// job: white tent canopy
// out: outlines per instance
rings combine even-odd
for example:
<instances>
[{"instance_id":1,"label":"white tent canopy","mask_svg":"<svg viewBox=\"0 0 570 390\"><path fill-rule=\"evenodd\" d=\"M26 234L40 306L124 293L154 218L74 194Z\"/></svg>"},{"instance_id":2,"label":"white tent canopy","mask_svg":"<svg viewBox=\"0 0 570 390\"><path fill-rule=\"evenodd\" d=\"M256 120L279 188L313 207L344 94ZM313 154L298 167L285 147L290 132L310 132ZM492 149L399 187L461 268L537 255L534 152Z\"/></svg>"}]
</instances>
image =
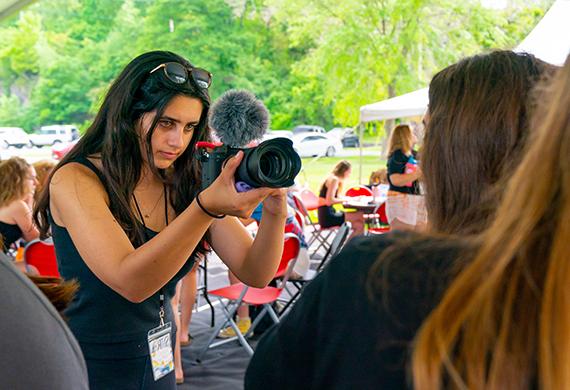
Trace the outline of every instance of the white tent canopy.
<instances>
[{"instance_id":1,"label":"white tent canopy","mask_svg":"<svg viewBox=\"0 0 570 390\"><path fill-rule=\"evenodd\" d=\"M423 115L426 109L428 102L428 88L424 88L419 90L379 102L367 105L360 108L360 121L363 122L386 119Z\"/></svg>"},{"instance_id":2,"label":"white tent canopy","mask_svg":"<svg viewBox=\"0 0 570 390\"><path fill-rule=\"evenodd\" d=\"M521 52L528 52L547 62L558 65L563 63L570 51L570 0L557 0L531 32L514 51ZM365 122L423 115L426 110L428 102L428 89L425 88L389 99L360 107L360 122Z\"/></svg>"}]
</instances>

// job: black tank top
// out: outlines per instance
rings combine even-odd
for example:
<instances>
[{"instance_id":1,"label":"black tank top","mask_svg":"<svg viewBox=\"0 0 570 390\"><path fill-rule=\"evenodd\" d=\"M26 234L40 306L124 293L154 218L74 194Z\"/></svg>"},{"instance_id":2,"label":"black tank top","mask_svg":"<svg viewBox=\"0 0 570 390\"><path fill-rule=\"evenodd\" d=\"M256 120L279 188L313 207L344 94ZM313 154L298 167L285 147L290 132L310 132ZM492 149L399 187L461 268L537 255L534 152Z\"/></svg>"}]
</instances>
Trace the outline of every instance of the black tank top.
<instances>
[{"instance_id":1,"label":"black tank top","mask_svg":"<svg viewBox=\"0 0 570 390\"><path fill-rule=\"evenodd\" d=\"M65 312L69 326L80 344L86 359L131 358L148 355L147 332L159 324L160 297L158 292L140 303L132 303L117 293L101 281L88 267L79 254L66 228L57 225L50 216L50 221L60 274L67 280L76 279L79 283L79 289L73 301ZM193 261L189 259L177 274L164 286L165 298L165 321L171 321L175 328L170 300L175 293L175 285L192 267ZM92 170L105 185L105 178L93 163L84 157L74 160ZM150 240L158 233L146 228L146 241ZM89 230L89 222L85 221L84 229ZM102 241L99 245L106 245Z\"/></svg>"},{"instance_id":2,"label":"black tank top","mask_svg":"<svg viewBox=\"0 0 570 390\"><path fill-rule=\"evenodd\" d=\"M3 252L7 252L8 248L15 242L22 237L22 232L17 224L10 224L0 221L0 235L3 242Z\"/></svg>"}]
</instances>

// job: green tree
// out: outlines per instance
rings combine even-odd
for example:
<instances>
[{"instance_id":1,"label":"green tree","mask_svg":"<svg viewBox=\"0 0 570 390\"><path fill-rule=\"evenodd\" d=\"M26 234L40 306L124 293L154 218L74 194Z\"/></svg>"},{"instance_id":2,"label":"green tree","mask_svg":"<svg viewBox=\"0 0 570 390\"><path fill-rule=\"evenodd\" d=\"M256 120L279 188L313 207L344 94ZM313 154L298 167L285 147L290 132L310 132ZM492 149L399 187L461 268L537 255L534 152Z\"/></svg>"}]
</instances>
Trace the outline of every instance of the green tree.
<instances>
[{"instance_id":1,"label":"green tree","mask_svg":"<svg viewBox=\"0 0 570 390\"><path fill-rule=\"evenodd\" d=\"M301 49L307 54L293 66L293 73L317 80L323 88L322 100L313 103L332 106L335 122L345 125L354 125L358 123L359 107L365 104L413 90L425 84L434 71L464 56L492 48L508 48L514 46L513 38L508 35L509 22L504 13L484 8L475 0L456 2L449 0L381 0L375 1L345 0L341 2L333 0L271 0L269 4L277 10L274 15L275 21L283 26L290 38L292 47ZM534 26L526 24L528 30Z\"/></svg>"}]
</instances>

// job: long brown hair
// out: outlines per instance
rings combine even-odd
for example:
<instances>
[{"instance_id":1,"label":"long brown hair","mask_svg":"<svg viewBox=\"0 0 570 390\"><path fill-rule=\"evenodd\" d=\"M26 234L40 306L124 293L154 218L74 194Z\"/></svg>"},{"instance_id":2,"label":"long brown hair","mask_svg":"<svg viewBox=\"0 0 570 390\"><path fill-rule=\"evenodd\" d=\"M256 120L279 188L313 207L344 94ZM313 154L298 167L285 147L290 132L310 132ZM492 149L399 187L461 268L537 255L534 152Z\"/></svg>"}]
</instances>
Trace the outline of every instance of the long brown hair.
<instances>
[{"instance_id":1,"label":"long brown hair","mask_svg":"<svg viewBox=\"0 0 570 390\"><path fill-rule=\"evenodd\" d=\"M483 389L531 388L536 384L545 389L561 389L570 387L570 297L569 293L570 265L569 258L570 222L570 55L564 67L550 85L548 94L544 94L540 112L535 116L536 132L532 136L529 149L508 185L504 199L497 212L497 217L489 229L482 236L482 243L473 261L469 263L449 287L441 302L424 323L417 336L413 357L413 373L415 389L438 389L449 384L456 388Z\"/></svg>"},{"instance_id":2,"label":"long brown hair","mask_svg":"<svg viewBox=\"0 0 570 390\"><path fill-rule=\"evenodd\" d=\"M25 195L25 182L29 173L30 164L29 164L23 159L19 157L11 157L10 159L0 162L0 207L3 207L18 199L22 199Z\"/></svg>"},{"instance_id":3,"label":"long brown hair","mask_svg":"<svg viewBox=\"0 0 570 390\"><path fill-rule=\"evenodd\" d=\"M62 278L41 276L27 275L30 280L36 285L54 306L63 317L63 312L67 307L74 297L80 285L75 280L65 281Z\"/></svg>"},{"instance_id":4,"label":"long brown hair","mask_svg":"<svg viewBox=\"0 0 570 390\"><path fill-rule=\"evenodd\" d=\"M407 124L400 124L395 127L392 131L389 141L388 156L392 155L395 151L400 150L407 155L411 152L413 145L413 133L411 127Z\"/></svg>"},{"instance_id":5,"label":"long brown hair","mask_svg":"<svg viewBox=\"0 0 570 390\"><path fill-rule=\"evenodd\" d=\"M34 196L35 202L38 202L41 196L42 191L46 188L46 185L48 181L49 175L55 167L57 163L52 160L40 160L32 164L36 171L37 178L37 182L36 189Z\"/></svg>"},{"instance_id":6,"label":"long brown hair","mask_svg":"<svg viewBox=\"0 0 570 390\"><path fill-rule=\"evenodd\" d=\"M496 184L518 165L528 130L528 118L533 106L532 88L550 66L529 54L522 54L509 51L496 51L490 53L466 58L442 70L433 77L429 87L429 118L425 132L421 163L426 190L426 203L431 227L434 231L446 233L477 233L487 226L496 209L503 186Z\"/></svg>"}]
</instances>

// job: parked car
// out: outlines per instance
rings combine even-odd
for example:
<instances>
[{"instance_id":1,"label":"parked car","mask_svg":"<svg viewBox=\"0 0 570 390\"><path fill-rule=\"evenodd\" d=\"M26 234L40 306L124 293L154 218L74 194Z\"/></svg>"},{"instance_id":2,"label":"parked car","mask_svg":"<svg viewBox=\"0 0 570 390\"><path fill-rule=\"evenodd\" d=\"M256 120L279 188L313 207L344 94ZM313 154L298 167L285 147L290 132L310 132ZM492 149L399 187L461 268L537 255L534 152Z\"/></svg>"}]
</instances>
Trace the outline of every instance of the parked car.
<instances>
[{"instance_id":1,"label":"parked car","mask_svg":"<svg viewBox=\"0 0 570 390\"><path fill-rule=\"evenodd\" d=\"M79 132L76 126L70 125L51 125L49 126L41 126L39 133L29 135L32 146L41 147L47 145L53 145L57 143L67 143L75 140L79 138Z\"/></svg>"},{"instance_id":2,"label":"parked car","mask_svg":"<svg viewBox=\"0 0 570 390\"><path fill-rule=\"evenodd\" d=\"M325 134L306 133L302 133L293 136L293 147L301 157L322 156L332 157L344 149L343 148L341 141Z\"/></svg>"},{"instance_id":3,"label":"parked car","mask_svg":"<svg viewBox=\"0 0 570 390\"><path fill-rule=\"evenodd\" d=\"M281 137L291 139L293 138L293 134L291 131L283 130L267 130L262 139L263 141L275 138Z\"/></svg>"},{"instance_id":4,"label":"parked car","mask_svg":"<svg viewBox=\"0 0 570 390\"><path fill-rule=\"evenodd\" d=\"M0 127L0 147L8 147L13 146L17 148L21 148L30 145L30 139L28 135L22 128L16 127Z\"/></svg>"},{"instance_id":5,"label":"parked car","mask_svg":"<svg viewBox=\"0 0 570 390\"><path fill-rule=\"evenodd\" d=\"M352 128L342 128L338 127L334 128L327 132L327 134L341 140L344 147L356 147L360 146L360 141L358 136Z\"/></svg>"},{"instance_id":6,"label":"parked car","mask_svg":"<svg viewBox=\"0 0 570 390\"><path fill-rule=\"evenodd\" d=\"M52 146L52 158L59 161L60 160L74 147L78 140L78 139L74 140L74 141L66 143L57 143Z\"/></svg>"},{"instance_id":7,"label":"parked car","mask_svg":"<svg viewBox=\"0 0 570 390\"><path fill-rule=\"evenodd\" d=\"M308 133L318 133L325 134L326 132L324 128L320 126L312 125L300 125L295 127L294 127L292 131L293 134Z\"/></svg>"}]
</instances>

